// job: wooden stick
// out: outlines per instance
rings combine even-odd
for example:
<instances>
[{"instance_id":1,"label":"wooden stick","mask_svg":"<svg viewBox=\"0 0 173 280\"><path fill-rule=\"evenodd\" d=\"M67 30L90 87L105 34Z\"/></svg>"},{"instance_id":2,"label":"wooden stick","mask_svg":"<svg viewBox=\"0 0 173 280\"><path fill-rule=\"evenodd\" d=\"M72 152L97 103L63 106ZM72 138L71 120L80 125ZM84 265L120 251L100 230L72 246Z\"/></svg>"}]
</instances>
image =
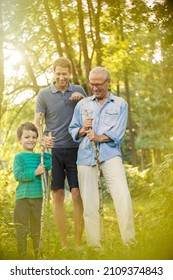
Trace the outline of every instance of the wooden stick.
<instances>
[{"instance_id":1,"label":"wooden stick","mask_svg":"<svg viewBox=\"0 0 173 280\"><path fill-rule=\"evenodd\" d=\"M40 241L38 255L38 259L42 259L43 258L42 254L42 250L44 238L44 227L45 221L44 221L46 201L47 191L47 185L46 176L47 175L43 174L41 176L42 187L43 199L42 205L41 218L41 224L40 237ZM40 113L40 138L42 141L43 133L43 115L44 114ZM44 165L44 147L41 143L41 164Z\"/></svg>"},{"instance_id":2,"label":"wooden stick","mask_svg":"<svg viewBox=\"0 0 173 280\"><path fill-rule=\"evenodd\" d=\"M104 248L104 220L103 203L103 194L102 190L101 173L102 173L101 171L99 157L99 150L98 150L96 142L92 141L91 141L93 149L94 149L96 155L95 160L96 158L97 177L98 186L99 194L99 208L100 222L100 226L101 240L101 244ZM86 109L86 116L89 117L88 111ZM93 128L91 127L88 129L90 130Z\"/></svg>"},{"instance_id":3,"label":"wooden stick","mask_svg":"<svg viewBox=\"0 0 173 280\"><path fill-rule=\"evenodd\" d=\"M47 235L48 233L47 238L47 253L49 259L50 247L49 248L50 240L50 199L51 179L52 179L51 174L51 170L49 170L47 174L48 174L47 183L47 205L46 209L47 215ZM52 136L52 132L50 132L49 131L48 135L51 139ZM49 149L47 149L49 153L52 153L52 151L49 147Z\"/></svg>"}]
</instances>

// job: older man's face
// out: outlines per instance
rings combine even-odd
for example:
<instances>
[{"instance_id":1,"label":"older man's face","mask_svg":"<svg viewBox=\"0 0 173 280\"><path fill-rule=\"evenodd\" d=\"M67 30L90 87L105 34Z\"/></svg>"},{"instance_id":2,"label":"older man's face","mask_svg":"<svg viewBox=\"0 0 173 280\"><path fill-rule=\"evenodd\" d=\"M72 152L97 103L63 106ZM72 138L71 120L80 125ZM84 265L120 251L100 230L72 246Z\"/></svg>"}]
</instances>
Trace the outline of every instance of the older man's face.
<instances>
[{"instance_id":1,"label":"older man's face","mask_svg":"<svg viewBox=\"0 0 173 280\"><path fill-rule=\"evenodd\" d=\"M104 74L100 72L101 73L97 72L99 73L91 73L89 77L89 86L91 90L97 99L102 99L107 98L108 92L108 88L110 81L105 79L105 78Z\"/></svg>"}]
</instances>

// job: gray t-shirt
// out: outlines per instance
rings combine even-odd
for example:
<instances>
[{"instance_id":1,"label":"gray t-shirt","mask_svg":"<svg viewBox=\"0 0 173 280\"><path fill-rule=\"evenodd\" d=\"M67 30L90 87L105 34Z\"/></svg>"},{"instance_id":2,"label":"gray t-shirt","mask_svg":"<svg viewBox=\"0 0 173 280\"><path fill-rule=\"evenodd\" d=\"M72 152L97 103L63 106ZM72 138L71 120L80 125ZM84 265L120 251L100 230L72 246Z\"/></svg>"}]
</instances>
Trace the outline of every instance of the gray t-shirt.
<instances>
[{"instance_id":1,"label":"gray t-shirt","mask_svg":"<svg viewBox=\"0 0 173 280\"><path fill-rule=\"evenodd\" d=\"M78 147L78 143L75 143L72 139L71 135L69 134L68 129L70 123L73 115L74 109L78 101L73 101L69 99L74 92L79 92L85 96L86 96L86 93L82 87L78 85L73 84L69 84L68 89L63 93L56 88L54 84L40 91L37 98L36 105L36 113L42 112L45 116L45 122L46 124L45 133L52 132L52 134L55 138L55 143L54 148L71 148Z\"/></svg>"}]
</instances>

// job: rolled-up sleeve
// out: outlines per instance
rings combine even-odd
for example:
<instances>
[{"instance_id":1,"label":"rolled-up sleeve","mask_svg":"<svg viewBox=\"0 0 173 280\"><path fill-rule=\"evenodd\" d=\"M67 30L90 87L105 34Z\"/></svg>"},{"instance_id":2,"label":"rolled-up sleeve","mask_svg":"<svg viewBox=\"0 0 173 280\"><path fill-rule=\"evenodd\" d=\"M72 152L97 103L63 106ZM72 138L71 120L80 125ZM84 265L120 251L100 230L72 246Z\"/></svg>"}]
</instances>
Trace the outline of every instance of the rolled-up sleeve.
<instances>
[{"instance_id":1,"label":"rolled-up sleeve","mask_svg":"<svg viewBox=\"0 0 173 280\"><path fill-rule=\"evenodd\" d=\"M110 123L110 127L102 133L104 134L109 137L109 138L113 140L113 142L110 142L109 145L112 145L121 144L122 141L125 133L126 129L128 114L128 104L125 102L123 102L120 109L119 114L119 116L115 123L112 126Z\"/></svg>"},{"instance_id":2,"label":"rolled-up sleeve","mask_svg":"<svg viewBox=\"0 0 173 280\"><path fill-rule=\"evenodd\" d=\"M80 109L79 105L80 101L75 108L74 111L72 119L68 129L70 134L71 134L73 141L80 143L82 140L82 138L78 138L78 134L80 129L81 129L83 124L82 125L82 120L80 110Z\"/></svg>"}]
</instances>

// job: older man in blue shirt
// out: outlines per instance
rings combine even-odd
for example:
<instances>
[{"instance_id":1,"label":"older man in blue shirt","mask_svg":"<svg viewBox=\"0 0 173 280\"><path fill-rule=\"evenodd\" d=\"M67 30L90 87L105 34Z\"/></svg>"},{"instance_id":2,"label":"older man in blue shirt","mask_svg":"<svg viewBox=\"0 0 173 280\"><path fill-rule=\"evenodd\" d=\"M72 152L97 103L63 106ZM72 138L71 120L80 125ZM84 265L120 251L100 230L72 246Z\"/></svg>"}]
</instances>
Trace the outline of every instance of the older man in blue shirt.
<instances>
[{"instance_id":1,"label":"older man in blue shirt","mask_svg":"<svg viewBox=\"0 0 173 280\"><path fill-rule=\"evenodd\" d=\"M105 179L106 184L113 200L117 215L121 235L122 239L125 244L131 244L135 242L135 232L131 199L127 184L125 171L122 162L122 157L120 148L126 128L128 111L128 106L126 102L123 98L115 96L109 91L110 79L109 71L103 67L94 67L89 74L89 86L93 93L93 96L84 99L79 102L75 108L72 120L69 127L69 131L74 141L78 142L79 146L77 162L79 185L84 208L84 218L86 233L88 244L96 248L100 247L100 228L99 205L99 196L95 149L93 149L92 141L94 141L99 152L99 162L101 171Z\"/></svg>"}]
</instances>

